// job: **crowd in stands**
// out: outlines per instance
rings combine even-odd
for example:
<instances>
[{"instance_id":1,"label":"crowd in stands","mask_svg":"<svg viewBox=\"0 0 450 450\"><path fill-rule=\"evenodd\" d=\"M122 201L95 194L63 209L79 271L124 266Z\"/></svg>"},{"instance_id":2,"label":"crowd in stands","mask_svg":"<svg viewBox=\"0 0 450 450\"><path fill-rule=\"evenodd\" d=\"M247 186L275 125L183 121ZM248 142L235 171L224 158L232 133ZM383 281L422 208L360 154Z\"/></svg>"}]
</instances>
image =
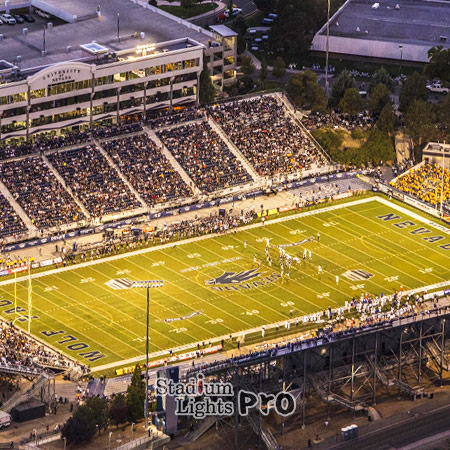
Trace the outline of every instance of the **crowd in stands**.
<instances>
[{"instance_id":1,"label":"crowd in stands","mask_svg":"<svg viewBox=\"0 0 450 450\"><path fill-rule=\"evenodd\" d=\"M114 168L110 166L106 159L95 146L89 145L84 147L49 154L48 159L61 175L76 197L78 197L93 217L101 217L107 214L117 213L121 211L134 209L141 206L137 199L126 185Z\"/></svg>"},{"instance_id":2,"label":"crowd in stands","mask_svg":"<svg viewBox=\"0 0 450 450\"><path fill-rule=\"evenodd\" d=\"M23 368L37 369L48 366L65 368L69 367L69 363L62 355L52 351L35 341L29 336L13 325L0 321L0 367L11 367L11 366Z\"/></svg>"},{"instance_id":3,"label":"crowd in stands","mask_svg":"<svg viewBox=\"0 0 450 450\"><path fill-rule=\"evenodd\" d=\"M177 124L189 121L198 120L204 117L204 111L195 107L190 108L186 108L181 110L176 110L170 115L166 110L150 112L147 114L147 118L146 123L153 128L163 127Z\"/></svg>"},{"instance_id":4,"label":"crowd in stands","mask_svg":"<svg viewBox=\"0 0 450 450\"><path fill-rule=\"evenodd\" d=\"M208 108L209 112L224 130L231 140L255 168L260 176L273 176L279 173L292 173L315 168L323 165L326 161L323 155L313 144L291 118L286 115L284 108L274 97L267 96L239 102L231 102L215 105Z\"/></svg>"},{"instance_id":5,"label":"crowd in stands","mask_svg":"<svg viewBox=\"0 0 450 450\"><path fill-rule=\"evenodd\" d=\"M204 121L164 130L157 133L160 138L201 191L206 193L248 182L252 179L241 163L228 148L226 144L207 122Z\"/></svg>"},{"instance_id":6,"label":"crowd in stands","mask_svg":"<svg viewBox=\"0 0 450 450\"><path fill-rule=\"evenodd\" d=\"M92 133L94 137L100 139L104 139L128 134L142 131L143 129L141 124L137 122L133 122L135 123L118 124L107 126L102 127L95 129Z\"/></svg>"},{"instance_id":7,"label":"crowd in stands","mask_svg":"<svg viewBox=\"0 0 450 450\"><path fill-rule=\"evenodd\" d=\"M434 164L425 163L415 168L412 168L407 172L402 175L391 182L391 186L400 191L404 192L430 204L435 207L440 205L442 188L442 166ZM444 168L444 179L443 200L444 204L450 205L450 173L448 169Z\"/></svg>"},{"instance_id":8,"label":"crowd in stands","mask_svg":"<svg viewBox=\"0 0 450 450\"><path fill-rule=\"evenodd\" d=\"M312 338L310 331L305 335L309 337L302 336L291 339L284 343L267 343L262 345L263 349L237 355L225 360L216 361L212 363L205 363L193 364L194 368L187 373L187 378L196 372L200 371L207 374L210 369L213 373L216 368L224 368L249 361L256 360L261 357L275 356L280 353L292 352L313 346L322 345L334 339L356 334L374 328L390 325L397 319L441 312L448 312L449 307L439 307L439 300L436 296L426 305L425 300L425 292L413 294L404 294L401 290L386 297L382 292L377 297L362 293L360 299L354 298L345 302L345 306L331 308L304 316L300 318L286 320L283 325L288 329L293 322L297 328L300 324L316 323L319 328ZM277 330L283 323L276 325ZM344 316L354 314L351 318ZM260 329L265 331L265 325ZM323 328L324 323L328 325Z\"/></svg>"},{"instance_id":9,"label":"crowd in stands","mask_svg":"<svg viewBox=\"0 0 450 450\"><path fill-rule=\"evenodd\" d=\"M0 175L2 180L15 199L24 210L38 229L42 229L78 221L85 217L78 206L69 194L39 156L14 161L4 162L0 167Z\"/></svg>"},{"instance_id":10,"label":"crowd in stands","mask_svg":"<svg viewBox=\"0 0 450 450\"><path fill-rule=\"evenodd\" d=\"M342 128L348 130L358 129L369 130L375 125L375 120L372 115L367 112L360 113L355 116L350 116L347 114L333 111L330 113L312 113L302 118L302 123L308 130L312 130L320 128Z\"/></svg>"},{"instance_id":11,"label":"crowd in stands","mask_svg":"<svg viewBox=\"0 0 450 450\"><path fill-rule=\"evenodd\" d=\"M0 145L0 159L4 159L18 157L42 152L53 149L58 149L87 142L91 136L89 131L71 131L59 136L38 135L28 142L15 143Z\"/></svg>"},{"instance_id":12,"label":"crowd in stands","mask_svg":"<svg viewBox=\"0 0 450 450\"><path fill-rule=\"evenodd\" d=\"M0 237L3 238L10 236L17 236L23 233L27 230L23 222L17 213L4 196L0 192L0 207L1 211L0 216Z\"/></svg>"},{"instance_id":13,"label":"crowd in stands","mask_svg":"<svg viewBox=\"0 0 450 450\"><path fill-rule=\"evenodd\" d=\"M180 175L171 165L164 155L159 150L154 142L145 133L121 139L115 140L102 144L103 148L108 152L121 171L144 200L150 206L160 203L170 201L182 197L187 197L192 195L192 190L185 184Z\"/></svg>"}]
</instances>

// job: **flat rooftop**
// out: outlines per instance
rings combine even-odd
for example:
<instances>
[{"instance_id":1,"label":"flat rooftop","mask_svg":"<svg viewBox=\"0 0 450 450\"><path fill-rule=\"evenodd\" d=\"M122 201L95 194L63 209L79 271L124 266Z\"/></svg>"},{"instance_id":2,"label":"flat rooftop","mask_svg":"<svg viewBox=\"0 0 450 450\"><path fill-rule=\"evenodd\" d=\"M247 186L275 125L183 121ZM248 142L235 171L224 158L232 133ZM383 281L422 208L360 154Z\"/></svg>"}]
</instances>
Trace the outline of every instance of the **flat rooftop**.
<instances>
[{"instance_id":1,"label":"flat rooftop","mask_svg":"<svg viewBox=\"0 0 450 450\"><path fill-rule=\"evenodd\" d=\"M372 9L375 0L354 0L350 0L333 19L330 24L330 36L356 38L364 40L374 40L432 46L441 45L450 46L450 2L427 0L376 0L380 5L378 9ZM326 27L321 29L320 34L326 35ZM447 42L441 40L441 36L447 36ZM398 5L399 9L394 8Z\"/></svg>"},{"instance_id":2,"label":"flat rooftop","mask_svg":"<svg viewBox=\"0 0 450 450\"><path fill-rule=\"evenodd\" d=\"M110 52L115 52L128 49L143 44L164 42L184 38L189 38L206 45L212 38L209 32L172 16L150 10L130 1L118 0L32 0L33 3L50 12L60 9L66 14L77 16L77 21L73 23L62 23L60 19L53 21L58 25L46 30L46 44L47 56L41 56L41 51L43 47L43 34L42 25L36 29L32 24L19 24L12 26L5 25L1 27L0 32L4 35L4 39L0 42L0 58L13 63L19 55L22 59L18 65L22 70L87 57L87 53L79 48L79 45L90 43L94 41L108 48ZM120 42L117 41L117 13L120 13ZM100 4L101 20L97 19L97 8ZM29 28L29 34L23 35L22 28ZM67 46L71 46L72 52L67 54ZM145 38L141 40L140 33L145 33Z\"/></svg>"}]
</instances>

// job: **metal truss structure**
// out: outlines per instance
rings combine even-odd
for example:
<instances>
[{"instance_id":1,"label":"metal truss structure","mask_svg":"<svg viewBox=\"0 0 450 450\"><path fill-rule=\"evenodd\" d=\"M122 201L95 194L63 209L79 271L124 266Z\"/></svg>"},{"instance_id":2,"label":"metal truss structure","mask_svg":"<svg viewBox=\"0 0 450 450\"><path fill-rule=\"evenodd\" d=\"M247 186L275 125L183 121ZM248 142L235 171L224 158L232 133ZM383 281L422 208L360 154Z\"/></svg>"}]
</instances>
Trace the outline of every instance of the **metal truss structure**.
<instances>
[{"instance_id":1,"label":"metal truss structure","mask_svg":"<svg viewBox=\"0 0 450 450\"><path fill-rule=\"evenodd\" d=\"M279 447L272 433L263 426L264 409L255 411L245 417L238 417L237 392L245 390L257 393L275 394L281 391L290 391L297 400L296 418L303 428L308 420L308 408L313 403L322 403L327 412L327 417L331 417L333 405L354 412L364 412L369 415L374 411L370 407L385 398L395 396L407 396L414 400L418 397L426 396L431 386L442 386L446 373L450 371L450 307L432 309L424 313L346 331L326 334L320 329L317 337L308 341L290 342L284 345L201 369L205 377L219 381L232 382L235 390L235 416L232 425L235 431L234 445L236 450L239 446L238 425L245 419L267 449L274 450Z\"/></svg>"}]
</instances>

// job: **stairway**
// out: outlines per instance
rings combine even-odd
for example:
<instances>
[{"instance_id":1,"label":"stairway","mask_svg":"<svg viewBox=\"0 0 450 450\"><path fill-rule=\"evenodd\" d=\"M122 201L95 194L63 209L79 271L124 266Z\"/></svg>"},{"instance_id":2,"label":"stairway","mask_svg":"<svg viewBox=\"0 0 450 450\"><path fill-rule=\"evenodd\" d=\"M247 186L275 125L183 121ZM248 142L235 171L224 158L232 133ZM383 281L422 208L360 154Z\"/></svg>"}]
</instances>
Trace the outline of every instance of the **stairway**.
<instances>
[{"instance_id":1,"label":"stairway","mask_svg":"<svg viewBox=\"0 0 450 450\"><path fill-rule=\"evenodd\" d=\"M37 229L32 223L31 219L27 215L23 209L17 202L2 181L0 181L0 191L6 199L11 205L21 219L30 232L30 233L35 234L37 233Z\"/></svg>"},{"instance_id":2,"label":"stairway","mask_svg":"<svg viewBox=\"0 0 450 450\"><path fill-rule=\"evenodd\" d=\"M119 168L107 152L103 148L98 140L94 138L94 141L98 149L108 162L110 166L114 168L122 180L141 204L144 209L145 207L148 211L148 206L140 195L125 176L122 173Z\"/></svg>"},{"instance_id":3,"label":"stairway","mask_svg":"<svg viewBox=\"0 0 450 450\"><path fill-rule=\"evenodd\" d=\"M242 164L246 170L250 175L254 181L260 181L261 179L253 167L237 147L228 137L219 125L213 120L209 117L207 122L210 126L222 139L227 145L229 149L234 155Z\"/></svg>"},{"instance_id":4,"label":"stairway","mask_svg":"<svg viewBox=\"0 0 450 450\"><path fill-rule=\"evenodd\" d=\"M82 203L73 193L71 189L66 184L64 180L57 170L55 168L50 162L47 157L43 154L41 157L44 162L49 169L55 176L59 182L69 194L81 210L86 218L89 220L90 218L90 214Z\"/></svg>"},{"instance_id":5,"label":"stairway","mask_svg":"<svg viewBox=\"0 0 450 450\"><path fill-rule=\"evenodd\" d=\"M161 152L168 160L174 169L178 172L185 183L190 186L193 191L195 196L203 195L202 193L176 159L170 152L162 142L153 130L151 130L144 126L145 131L150 138L157 146L161 151Z\"/></svg>"},{"instance_id":6,"label":"stairway","mask_svg":"<svg viewBox=\"0 0 450 450\"><path fill-rule=\"evenodd\" d=\"M44 388L51 378L48 374L43 373L31 386L31 387L24 392L18 391L9 399L2 405L2 411L9 412L16 406L21 403L25 402L29 400L33 397L41 398L41 389Z\"/></svg>"},{"instance_id":7,"label":"stairway","mask_svg":"<svg viewBox=\"0 0 450 450\"><path fill-rule=\"evenodd\" d=\"M428 340L425 344L425 349L429 352L437 366L440 367L441 365L441 352L438 346L434 340L432 341ZM446 371L450 371L450 366L448 361L447 360L444 355L442 363L442 369Z\"/></svg>"},{"instance_id":8,"label":"stairway","mask_svg":"<svg viewBox=\"0 0 450 450\"><path fill-rule=\"evenodd\" d=\"M268 450L279 450L280 448L276 440L271 432L265 428L261 426L260 430L259 424L259 420L254 413L250 413L246 417L251 427L256 435L260 435L261 433L261 438L264 444Z\"/></svg>"}]
</instances>

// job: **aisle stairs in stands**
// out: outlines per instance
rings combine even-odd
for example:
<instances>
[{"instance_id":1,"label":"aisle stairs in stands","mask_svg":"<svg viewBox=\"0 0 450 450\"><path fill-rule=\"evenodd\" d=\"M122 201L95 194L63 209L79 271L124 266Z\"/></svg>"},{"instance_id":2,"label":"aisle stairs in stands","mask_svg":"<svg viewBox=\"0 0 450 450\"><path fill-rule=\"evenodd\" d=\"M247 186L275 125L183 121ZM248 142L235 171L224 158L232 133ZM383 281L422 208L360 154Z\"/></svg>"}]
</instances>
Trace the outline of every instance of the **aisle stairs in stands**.
<instances>
[{"instance_id":1,"label":"aisle stairs in stands","mask_svg":"<svg viewBox=\"0 0 450 450\"><path fill-rule=\"evenodd\" d=\"M161 150L162 154L166 157L174 169L178 172L185 183L190 186L196 196L203 194L190 177L167 148L158 137L154 131L146 127L144 127L146 133L157 146Z\"/></svg>"},{"instance_id":2,"label":"aisle stairs in stands","mask_svg":"<svg viewBox=\"0 0 450 450\"><path fill-rule=\"evenodd\" d=\"M30 232L33 234L37 233L37 228L33 224L31 220L27 215L24 210L17 202L2 181L0 181L0 191L16 212Z\"/></svg>"},{"instance_id":3,"label":"aisle stairs in stands","mask_svg":"<svg viewBox=\"0 0 450 450\"><path fill-rule=\"evenodd\" d=\"M130 190L133 194L138 200L142 207L148 210L148 206L140 195L127 178L125 177L109 154L105 151L100 142L95 138L94 141L101 154L103 155L108 162L110 166L114 168L114 169L118 174L121 179Z\"/></svg>"},{"instance_id":4,"label":"aisle stairs in stands","mask_svg":"<svg viewBox=\"0 0 450 450\"><path fill-rule=\"evenodd\" d=\"M90 214L89 213L81 201L75 196L70 187L68 187L66 183L62 177L56 169L50 162L47 157L43 154L41 156L42 159L49 169L55 176L59 182L69 194L73 199L77 205L81 210L85 216L86 218L90 218Z\"/></svg>"},{"instance_id":5,"label":"aisle stairs in stands","mask_svg":"<svg viewBox=\"0 0 450 450\"><path fill-rule=\"evenodd\" d=\"M208 119L208 123L213 130L219 135L226 144L232 153L242 164L246 170L253 179L254 181L258 181L262 180L254 168L237 147L229 138L218 124L210 117Z\"/></svg>"}]
</instances>

